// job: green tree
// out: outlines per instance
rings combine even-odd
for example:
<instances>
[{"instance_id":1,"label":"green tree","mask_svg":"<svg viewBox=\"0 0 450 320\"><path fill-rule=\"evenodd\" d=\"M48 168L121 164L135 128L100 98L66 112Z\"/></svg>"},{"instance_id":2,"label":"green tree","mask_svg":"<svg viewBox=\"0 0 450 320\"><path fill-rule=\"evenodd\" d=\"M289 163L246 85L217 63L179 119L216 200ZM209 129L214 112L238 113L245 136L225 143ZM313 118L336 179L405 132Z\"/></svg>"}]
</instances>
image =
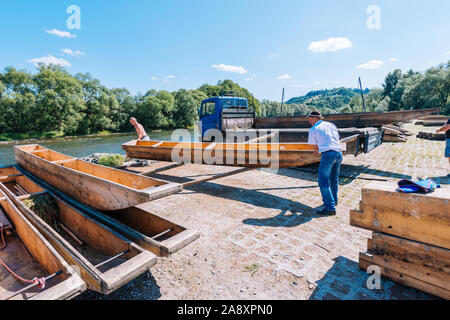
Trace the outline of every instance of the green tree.
<instances>
[{"instance_id":1,"label":"green tree","mask_svg":"<svg viewBox=\"0 0 450 320\"><path fill-rule=\"evenodd\" d=\"M130 115L135 114L137 106L136 98L132 96L128 90L124 88L119 88L121 89L116 88L116 89L111 90L115 97L118 103L118 107L117 111L113 111L111 115L111 120L115 127L117 131L128 131L132 129L129 121Z\"/></svg>"},{"instance_id":2,"label":"green tree","mask_svg":"<svg viewBox=\"0 0 450 320\"><path fill-rule=\"evenodd\" d=\"M85 105L82 97L83 89L80 83L61 67L53 65L48 66L40 65L37 73L33 78L36 83L37 107L37 112L35 120L40 131L57 131L71 134L77 131L79 123L83 117L83 113L85 109Z\"/></svg>"},{"instance_id":3,"label":"green tree","mask_svg":"<svg viewBox=\"0 0 450 320\"><path fill-rule=\"evenodd\" d=\"M3 131L22 133L35 130L34 119L37 114L36 105L36 101L34 93L35 89L35 83L31 74L25 71L19 71L12 67L5 68L4 74L0 74L1 91L0 108L0 121Z\"/></svg>"},{"instance_id":4,"label":"green tree","mask_svg":"<svg viewBox=\"0 0 450 320\"><path fill-rule=\"evenodd\" d=\"M174 107L172 115L174 126L177 128L188 128L193 126L195 122L198 117L198 106L197 101L194 97L193 91L188 91L184 89L180 89L174 93Z\"/></svg>"},{"instance_id":5,"label":"green tree","mask_svg":"<svg viewBox=\"0 0 450 320\"><path fill-rule=\"evenodd\" d=\"M115 96L112 92L102 85L98 79L94 79L89 73L84 74L78 73L75 77L81 85L83 89L83 98L85 106L83 119L78 130L81 133L95 133L110 129L115 130L117 126L112 119L119 109L119 106Z\"/></svg>"}]
</instances>

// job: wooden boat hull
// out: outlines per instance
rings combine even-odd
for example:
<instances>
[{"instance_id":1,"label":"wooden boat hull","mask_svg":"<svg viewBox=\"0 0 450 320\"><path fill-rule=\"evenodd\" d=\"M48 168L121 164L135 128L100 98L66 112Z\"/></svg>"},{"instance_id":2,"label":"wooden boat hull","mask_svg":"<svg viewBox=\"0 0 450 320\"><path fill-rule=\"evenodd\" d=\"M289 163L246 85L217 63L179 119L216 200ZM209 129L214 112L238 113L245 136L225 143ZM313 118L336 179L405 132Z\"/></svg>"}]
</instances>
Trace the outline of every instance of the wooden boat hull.
<instances>
[{"instance_id":1,"label":"wooden boat hull","mask_svg":"<svg viewBox=\"0 0 450 320\"><path fill-rule=\"evenodd\" d=\"M410 121L423 116L439 112L441 108L431 108L433 109L410 110L376 113L377 112L363 113L337 114L324 115L325 120L333 123L339 128L348 128L353 127L357 128L372 127L381 127L385 125ZM289 116L287 117L259 118L255 120L255 128L259 129L280 128L309 128L308 118L305 116Z\"/></svg>"},{"instance_id":2,"label":"wooden boat hull","mask_svg":"<svg viewBox=\"0 0 450 320\"><path fill-rule=\"evenodd\" d=\"M141 247L159 256L168 256L183 248L200 237L200 233L172 222L146 209L147 204L144 204L117 211L100 212L84 205L77 201L70 198L41 180L33 176L27 172L23 172L23 174L58 196L71 205L82 211L98 221L116 231L132 241Z\"/></svg>"},{"instance_id":3,"label":"wooden boat hull","mask_svg":"<svg viewBox=\"0 0 450 320\"><path fill-rule=\"evenodd\" d=\"M75 208L24 175L16 177L15 182L24 190L41 190L37 193L50 195L56 205L59 224L56 227L45 222L36 214L25 205L24 200L30 198L33 194L19 196L1 182L0 189L5 193L24 216L36 227L67 262L78 267L82 278L86 283L88 289L105 294L111 293L141 274L156 263L156 256L150 252L143 249L134 243ZM103 265L104 261L110 261ZM116 259L112 259L120 254Z\"/></svg>"},{"instance_id":4,"label":"wooden boat hull","mask_svg":"<svg viewBox=\"0 0 450 320\"><path fill-rule=\"evenodd\" d=\"M138 141L134 140L122 145L128 157L132 158L176 162L242 167L255 168L282 168L303 166L314 163L320 162L321 156L313 153L313 146L306 144L293 143L277 144L257 144L201 143L186 143L170 142L148 141Z\"/></svg>"},{"instance_id":5,"label":"wooden boat hull","mask_svg":"<svg viewBox=\"0 0 450 320\"><path fill-rule=\"evenodd\" d=\"M87 205L99 210L120 210L157 199L181 191L183 187L179 184L171 183L126 172L90 163L59 153L37 145L14 147L16 162L24 169L70 196Z\"/></svg>"},{"instance_id":6,"label":"wooden boat hull","mask_svg":"<svg viewBox=\"0 0 450 320\"><path fill-rule=\"evenodd\" d=\"M4 250L0 250L0 256L11 269L19 275L28 279L32 279L36 276L43 277L62 271L62 273L46 283L46 287L42 290L34 288L12 298L12 300L55 300L70 299L78 295L86 290L86 284L44 237L24 216L4 193L0 189L0 222L7 223L5 229L10 231L10 235L6 237L7 246ZM27 286L27 285L11 276L1 265L0 267L0 300L9 298L16 292Z\"/></svg>"}]
</instances>

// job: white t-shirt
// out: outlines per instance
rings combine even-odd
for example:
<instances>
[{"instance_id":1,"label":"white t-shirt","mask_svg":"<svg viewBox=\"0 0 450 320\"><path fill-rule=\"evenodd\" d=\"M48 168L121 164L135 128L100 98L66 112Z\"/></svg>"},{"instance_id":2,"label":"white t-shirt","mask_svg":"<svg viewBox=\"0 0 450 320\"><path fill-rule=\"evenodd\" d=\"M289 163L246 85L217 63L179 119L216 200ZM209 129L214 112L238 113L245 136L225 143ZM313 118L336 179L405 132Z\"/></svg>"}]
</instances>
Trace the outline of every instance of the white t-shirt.
<instances>
[{"instance_id":1,"label":"white t-shirt","mask_svg":"<svg viewBox=\"0 0 450 320\"><path fill-rule=\"evenodd\" d=\"M332 123L320 120L309 130L308 144L317 145L320 153L323 153L332 150L337 152L341 152L342 150L340 143L339 144L340 139L338 130L336 126Z\"/></svg>"}]
</instances>

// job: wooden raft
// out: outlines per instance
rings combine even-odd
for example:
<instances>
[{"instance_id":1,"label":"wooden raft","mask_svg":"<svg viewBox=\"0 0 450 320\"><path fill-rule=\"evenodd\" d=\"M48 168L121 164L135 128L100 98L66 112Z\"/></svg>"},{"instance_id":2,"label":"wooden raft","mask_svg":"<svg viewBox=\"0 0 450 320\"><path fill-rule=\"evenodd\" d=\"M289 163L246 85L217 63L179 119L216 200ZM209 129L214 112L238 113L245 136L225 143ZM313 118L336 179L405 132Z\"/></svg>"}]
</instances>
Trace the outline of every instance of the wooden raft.
<instances>
[{"instance_id":1,"label":"wooden raft","mask_svg":"<svg viewBox=\"0 0 450 320\"><path fill-rule=\"evenodd\" d=\"M4 182L0 180L0 190L8 197L15 208L43 235L53 248L71 265L79 268L81 276L88 289L105 294L109 294L118 289L147 270L156 263L156 256L100 222L92 218L33 181L20 171L15 169L19 173L14 176L14 183L18 184L28 194L19 196L4 185ZM47 222L25 204L24 199L45 195L51 200L52 206L55 211L54 222Z\"/></svg>"},{"instance_id":2,"label":"wooden raft","mask_svg":"<svg viewBox=\"0 0 450 320\"><path fill-rule=\"evenodd\" d=\"M376 265L380 267L382 276L403 284L423 291L445 299L450 299L450 189L441 188L430 194L407 194L396 192L397 184L376 182L362 189L362 199L359 210L350 210L350 224L359 227L373 231L372 239L368 239L368 252L360 253L359 262L360 268L366 270L371 265Z\"/></svg>"}]
</instances>

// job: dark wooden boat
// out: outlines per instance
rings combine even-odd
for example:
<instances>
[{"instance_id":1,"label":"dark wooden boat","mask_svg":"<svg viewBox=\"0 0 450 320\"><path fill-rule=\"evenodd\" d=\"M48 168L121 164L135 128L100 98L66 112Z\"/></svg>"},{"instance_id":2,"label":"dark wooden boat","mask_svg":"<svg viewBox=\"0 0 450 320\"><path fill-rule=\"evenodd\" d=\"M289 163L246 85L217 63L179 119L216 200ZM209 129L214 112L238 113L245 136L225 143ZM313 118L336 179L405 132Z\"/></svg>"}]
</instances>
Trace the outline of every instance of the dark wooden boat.
<instances>
[{"instance_id":1,"label":"dark wooden boat","mask_svg":"<svg viewBox=\"0 0 450 320\"><path fill-rule=\"evenodd\" d=\"M36 277L46 279L44 288L22 281L14 276L0 263L0 300L53 300L70 299L85 291L86 287L85 283L73 269L34 226L30 223L5 194L0 189L0 223L3 227L3 237L6 243L6 247L0 251L0 259L18 276L30 281ZM11 180L7 177L14 172L10 169L4 170L0 169L0 181ZM3 247L3 242L0 234L0 248Z\"/></svg>"},{"instance_id":2,"label":"dark wooden boat","mask_svg":"<svg viewBox=\"0 0 450 320\"><path fill-rule=\"evenodd\" d=\"M12 202L19 210L42 234L67 262L78 267L82 278L86 283L88 288L101 293L108 294L119 288L144 272L156 263L156 256L150 252L143 249L134 243L70 205L60 198L19 172L4 183L0 183L0 189L10 198ZM29 200L33 201L30 206Z\"/></svg>"},{"instance_id":3,"label":"dark wooden boat","mask_svg":"<svg viewBox=\"0 0 450 320\"><path fill-rule=\"evenodd\" d=\"M334 114L324 115L325 120L333 123L339 128L348 128L353 127L357 128L372 127L381 127L385 125L410 121L423 116L439 112L441 108L430 108L432 109L409 110L386 112L348 113L350 114ZM286 117L259 118L255 120L255 128L258 129L281 128L309 128L308 118L305 116L289 116Z\"/></svg>"},{"instance_id":4,"label":"dark wooden boat","mask_svg":"<svg viewBox=\"0 0 450 320\"><path fill-rule=\"evenodd\" d=\"M16 162L24 169L70 196L87 205L100 210L118 210L130 207L182 191L182 185L142 176L127 172L94 164L68 156L38 145L26 145L14 147Z\"/></svg>"},{"instance_id":5,"label":"dark wooden boat","mask_svg":"<svg viewBox=\"0 0 450 320\"><path fill-rule=\"evenodd\" d=\"M139 141L135 140L121 145L128 157L133 158L177 162L213 165L232 166L252 168L276 168L297 167L320 162L321 156L313 153L313 146L303 143L288 143L272 144L250 143L205 143L183 142L149 141Z\"/></svg>"}]
</instances>

